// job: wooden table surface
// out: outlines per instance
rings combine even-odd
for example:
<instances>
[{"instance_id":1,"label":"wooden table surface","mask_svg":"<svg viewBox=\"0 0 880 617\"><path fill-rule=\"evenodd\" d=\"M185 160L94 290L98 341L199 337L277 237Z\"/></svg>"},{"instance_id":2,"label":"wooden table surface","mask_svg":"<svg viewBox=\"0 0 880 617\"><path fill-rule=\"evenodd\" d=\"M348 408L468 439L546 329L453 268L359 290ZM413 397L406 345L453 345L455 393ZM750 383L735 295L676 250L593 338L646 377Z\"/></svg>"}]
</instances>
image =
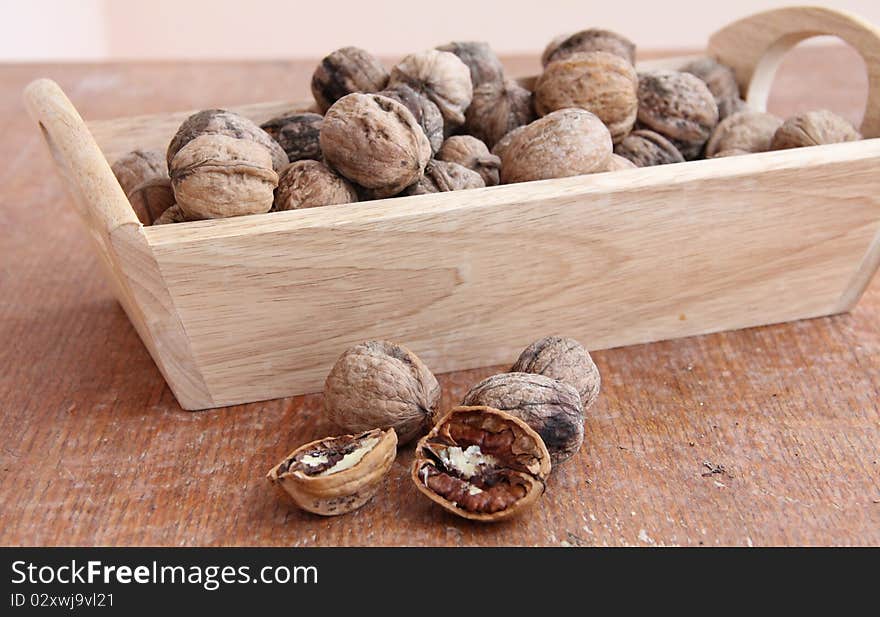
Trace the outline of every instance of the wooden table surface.
<instances>
[{"instance_id":1,"label":"wooden table surface","mask_svg":"<svg viewBox=\"0 0 880 617\"><path fill-rule=\"evenodd\" d=\"M540 504L517 521L490 526L468 523L443 512L420 495L407 478L413 449L402 450L385 486L369 505L350 515L325 520L290 507L263 478L268 469L294 447L333 431L323 416L320 394L195 413L182 412L102 277L97 260L41 141L19 102L22 88L34 77L56 78L86 119L307 97L312 62L230 63L0 66L0 127L0 379L0 544L7 545L687 545L880 544L880 283L876 279L852 314L594 353L603 377L603 394L589 413L583 450L556 471ZM781 114L824 106L859 120L867 87L859 60L849 49L807 49L792 53L777 80L770 108ZM456 403L471 384L503 367L441 375L444 407ZM537 71L536 59L510 58L509 73L521 75Z\"/></svg>"}]
</instances>

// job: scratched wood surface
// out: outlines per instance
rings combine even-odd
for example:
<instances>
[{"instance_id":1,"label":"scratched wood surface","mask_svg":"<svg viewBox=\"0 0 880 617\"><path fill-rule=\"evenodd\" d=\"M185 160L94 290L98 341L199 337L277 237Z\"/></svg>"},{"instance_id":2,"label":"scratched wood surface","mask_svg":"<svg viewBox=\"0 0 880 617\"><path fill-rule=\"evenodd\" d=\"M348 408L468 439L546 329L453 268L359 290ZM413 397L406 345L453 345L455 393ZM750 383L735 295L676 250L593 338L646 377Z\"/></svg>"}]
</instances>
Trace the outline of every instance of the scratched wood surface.
<instances>
[{"instance_id":1,"label":"scratched wood surface","mask_svg":"<svg viewBox=\"0 0 880 617\"><path fill-rule=\"evenodd\" d=\"M291 508L265 481L264 475L289 449L332 431L322 414L320 394L197 413L182 412L109 289L83 229L20 102L20 90L34 77L56 78L87 119L305 97L312 63L277 62L0 66L0 156L0 397L0 545L675 545L880 544L880 282L874 281L853 313L841 316L595 353L603 377L603 394L590 412L583 451L556 471L540 504L521 519L492 527L459 521L434 507L408 483L411 449L402 450L383 489L371 503L353 515L325 520ZM859 121L866 89L861 61L848 49L797 49L785 62L771 96L771 110L782 113L827 106ZM501 367L442 375L443 405L455 404L470 385ZM536 72L536 59L510 58L507 65L514 76Z\"/></svg>"}]
</instances>

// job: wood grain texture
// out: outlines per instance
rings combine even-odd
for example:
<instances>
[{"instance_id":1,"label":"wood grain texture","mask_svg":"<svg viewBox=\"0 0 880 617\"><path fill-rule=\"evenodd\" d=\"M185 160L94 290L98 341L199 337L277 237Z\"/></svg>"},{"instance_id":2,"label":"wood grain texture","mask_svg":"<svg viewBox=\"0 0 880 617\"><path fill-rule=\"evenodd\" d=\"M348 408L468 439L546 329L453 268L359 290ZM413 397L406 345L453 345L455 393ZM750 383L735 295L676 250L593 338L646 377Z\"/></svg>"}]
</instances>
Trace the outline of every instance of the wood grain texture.
<instances>
[{"instance_id":1,"label":"wood grain texture","mask_svg":"<svg viewBox=\"0 0 880 617\"><path fill-rule=\"evenodd\" d=\"M41 142L18 101L21 89L38 75L56 78L86 117L101 118L306 97L310 63L266 63L10 66L0 68L4 166L0 169L0 289L0 430L7 438L0 450L0 543L7 545L454 545L671 545L880 544L880 285L875 278L851 314L599 352L594 355L603 376L603 392L590 414L583 451L557 470L540 505L523 519L494 527L461 522L431 505L408 482L411 448L403 450L378 498L351 516L328 520L301 513L282 500L262 476L289 451L332 430L321 413L321 396L297 397L195 414L182 411L113 295ZM828 106L857 122L867 88L861 64L850 50L799 49L782 65L769 107L778 113ZM441 375L444 407L457 403L471 384L503 366ZM508 61L514 75L535 73L537 58Z\"/></svg>"}]
</instances>

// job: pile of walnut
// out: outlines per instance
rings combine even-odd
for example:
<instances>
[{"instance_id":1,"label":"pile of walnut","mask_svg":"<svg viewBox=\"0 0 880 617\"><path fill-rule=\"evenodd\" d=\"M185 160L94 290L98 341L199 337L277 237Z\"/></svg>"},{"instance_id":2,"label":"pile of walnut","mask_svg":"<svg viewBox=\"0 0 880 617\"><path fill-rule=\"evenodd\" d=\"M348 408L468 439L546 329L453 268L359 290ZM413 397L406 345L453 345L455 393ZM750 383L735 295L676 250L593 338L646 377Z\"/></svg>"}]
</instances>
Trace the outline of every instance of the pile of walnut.
<instances>
[{"instance_id":1,"label":"pile of walnut","mask_svg":"<svg viewBox=\"0 0 880 617\"><path fill-rule=\"evenodd\" d=\"M332 422L348 434L311 442L296 449L267 474L270 481L283 488L300 508L326 516L347 513L362 506L377 492L396 455L396 447L418 439L411 477L418 490L450 512L472 520L495 521L507 518L535 503L543 493L549 472L577 452L583 443L585 414L598 397L601 377L587 350L573 339L551 336L535 342L525 349L508 372L489 377L471 388L459 406L439 414L440 386L432 373L414 353L401 345L385 341L369 341L347 349L337 361L326 380L324 392L325 411Z\"/></svg>"},{"instance_id":2,"label":"pile of walnut","mask_svg":"<svg viewBox=\"0 0 880 617\"><path fill-rule=\"evenodd\" d=\"M747 109L732 70L706 57L678 70L635 71L635 45L620 34L597 28L555 38L542 55L543 70L532 91L505 77L501 63L485 42L457 42L407 56L389 71L370 53L355 47L342 48L323 58L310 83L319 113L291 112L260 125L227 110L206 110L193 115L182 124L165 153L135 151L118 160L112 167L143 224L159 224L350 203L386 197L424 194L586 174L860 139L860 135L847 121L828 111L807 112L783 121L770 114Z\"/></svg>"}]
</instances>

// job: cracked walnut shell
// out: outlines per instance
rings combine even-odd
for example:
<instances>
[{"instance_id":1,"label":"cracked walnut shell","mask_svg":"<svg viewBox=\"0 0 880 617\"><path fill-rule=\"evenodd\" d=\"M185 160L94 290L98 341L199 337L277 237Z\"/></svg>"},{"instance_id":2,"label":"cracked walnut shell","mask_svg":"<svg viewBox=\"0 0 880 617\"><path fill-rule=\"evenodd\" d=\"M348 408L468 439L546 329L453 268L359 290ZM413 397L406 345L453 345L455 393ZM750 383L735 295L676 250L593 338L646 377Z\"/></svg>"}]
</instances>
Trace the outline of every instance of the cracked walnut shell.
<instances>
[{"instance_id":1,"label":"cracked walnut shell","mask_svg":"<svg viewBox=\"0 0 880 617\"><path fill-rule=\"evenodd\" d=\"M487 82L474 89L472 101L466 112L465 131L479 139L491 148L506 135L515 129L528 124L536 118L533 103L533 94L513 80L505 80L497 82Z\"/></svg>"},{"instance_id":2,"label":"cracked walnut shell","mask_svg":"<svg viewBox=\"0 0 880 617\"><path fill-rule=\"evenodd\" d=\"M275 211L282 211L358 202L358 196L353 186L345 179L321 162L312 160L301 160L291 164L281 172L277 189L275 194L274 207Z\"/></svg>"},{"instance_id":3,"label":"cracked walnut shell","mask_svg":"<svg viewBox=\"0 0 880 617\"><path fill-rule=\"evenodd\" d=\"M509 372L520 372L543 375L570 385L578 391L584 411L592 406L599 394L601 383L599 371L586 348L574 339L557 336L548 336L534 342L525 349L511 368Z\"/></svg>"},{"instance_id":4,"label":"cracked walnut shell","mask_svg":"<svg viewBox=\"0 0 880 617\"><path fill-rule=\"evenodd\" d=\"M785 120L775 133L771 142L770 149L776 150L846 142L860 140L862 137L848 121L833 112L825 110L819 110L799 114Z\"/></svg>"},{"instance_id":5,"label":"cracked walnut shell","mask_svg":"<svg viewBox=\"0 0 880 617\"><path fill-rule=\"evenodd\" d=\"M490 153L485 144L477 138L467 135L458 135L447 138L437 154L437 159L450 162L456 163L479 174L482 178L485 186L496 186L499 182L499 173L501 162L499 157Z\"/></svg>"},{"instance_id":6,"label":"cracked walnut shell","mask_svg":"<svg viewBox=\"0 0 880 617\"><path fill-rule=\"evenodd\" d=\"M374 496L391 467L396 456L397 438L393 429L386 430L376 429L359 434L325 438L308 443L296 449L268 473L267 478L286 492L301 509L324 516L340 515L360 508Z\"/></svg>"},{"instance_id":7,"label":"cracked walnut shell","mask_svg":"<svg viewBox=\"0 0 880 617\"><path fill-rule=\"evenodd\" d=\"M380 91L386 87L390 76L381 62L368 52L360 48L349 46L336 50L321 60L312 77L311 88L315 100L322 112L326 112L336 101L349 94L356 93L372 93Z\"/></svg>"},{"instance_id":8,"label":"cracked walnut shell","mask_svg":"<svg viewBox=\"0 0 880 617\"><path fill-rule=\"evenodd\" d=\"M471 103L473 92L469 68L454 53L432 49L405 56L392 70L388 87L404 84L423 94L437 105L444 119L445 133L449 134L465 122L465 111Z\"/></svg>"},{"instance_id":9,"label":"cracked walnut shell","mask_svg":"<svg viewBox=\"0 0 880 617\"><path fill-rule=\"evenodd\" d=\"M411 476L417 488L431 500L453 514L476 521L491 522L509 518L532 506L544 492L545 481L551 470L550 456L539 435L521 420L503 411L482 406L460 406L447 413L417 445Z\"/></svg>"}]
</instances>

